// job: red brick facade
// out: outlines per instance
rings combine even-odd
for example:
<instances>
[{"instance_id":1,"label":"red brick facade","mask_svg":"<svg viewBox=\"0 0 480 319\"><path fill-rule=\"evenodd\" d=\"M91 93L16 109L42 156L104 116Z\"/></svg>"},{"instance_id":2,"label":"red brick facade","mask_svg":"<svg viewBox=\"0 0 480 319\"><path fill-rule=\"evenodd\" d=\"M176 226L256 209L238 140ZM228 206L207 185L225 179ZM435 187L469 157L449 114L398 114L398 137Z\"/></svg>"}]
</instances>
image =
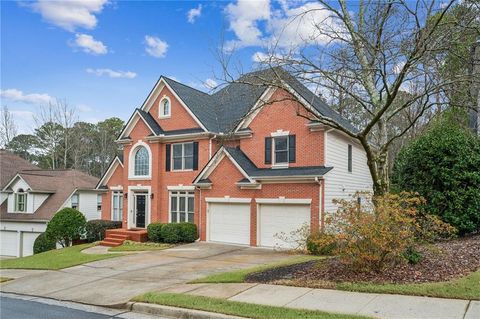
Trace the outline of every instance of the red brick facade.
<instances>
[{"instance_id":1,"label":"red brick facade","mask_svg":"<svg viewBox=\"0 0 480 319\"><path fill-rule=\"evenodd\" d=\"M129 193L129 187L150 187L150 216L146 222L169 222L169 187L182 185L192 187L192 182L221 146L220 141L213 132L210 136L200 134L181 141L198 141L198 170L182 171L166 171L166 144L177 142L151 140L152 131L140 117L129 135L130 141L123 144L123 168L119 165L105 184L109 189L103 196L102 219L111 219L112 187L122 186L124 194ZM250 244L254 247L257 243L257 204L255 199L264 198L311 199L311 228L316 229L321 225L323 201L323 189L321 180L313 181L263 183L260 189L243 189L235 183L245 178L231 160L225 157L208 177L212 183L211 189L195 189L195 205L194 220L199 228L201 240L206 240L207 204L204 197L219 197L252 198L251 207ZM324 166L324 131L312 132L307 125L309 121L298 116L297 111L302 106L290 100L267 105L260 111L249 125L253 133L250 137L236 138L228 141L228 146L237 146L260 168L267 168L271 166L264 163L264 139L280 129L296 136L296 163L290 163L290 167L305 166ZM198 128L198 123L169 89L165 86L158 94L148 111L164 130L172 130ZM146 143L151 153L151 179L133 179L129 172L131 152L140 143ZM159 104L163 96L169 96L171 103L171 118L158 118ZM128 228L129 208L129 195L125 195L123 205L123 227ZM283 92L276 92L271 99L278 99L282 97Z\"/></svg>"}]
</instances>

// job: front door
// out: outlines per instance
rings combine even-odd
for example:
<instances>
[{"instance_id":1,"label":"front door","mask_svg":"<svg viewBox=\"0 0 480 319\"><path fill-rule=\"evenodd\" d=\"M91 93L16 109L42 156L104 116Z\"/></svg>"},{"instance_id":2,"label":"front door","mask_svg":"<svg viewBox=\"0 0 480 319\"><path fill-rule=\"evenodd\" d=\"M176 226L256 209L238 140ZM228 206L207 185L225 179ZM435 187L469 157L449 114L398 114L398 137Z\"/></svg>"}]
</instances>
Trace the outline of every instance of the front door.
<instances>
[{"instance_id":1,"label":"front door","mask_svg":"<svg viewBox=\"0 0 480 319\"><path fill-rule=\"evenodd\" d=\"M147 194L134 194L134 221L135 227L142 228L146 227L145 226L146 214L146 204Z\"/></svg>"}]
</instances>

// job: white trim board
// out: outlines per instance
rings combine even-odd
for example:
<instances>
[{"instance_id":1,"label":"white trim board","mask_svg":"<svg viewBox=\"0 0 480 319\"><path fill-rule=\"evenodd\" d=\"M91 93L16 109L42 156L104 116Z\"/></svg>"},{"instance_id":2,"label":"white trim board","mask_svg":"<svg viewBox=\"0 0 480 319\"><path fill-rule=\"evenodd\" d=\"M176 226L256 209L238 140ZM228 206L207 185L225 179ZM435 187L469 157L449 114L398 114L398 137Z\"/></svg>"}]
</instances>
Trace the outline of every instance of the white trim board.
<instances>
[{"instance_id":1,"label":"white trim board","mask_svg":"<svg viewBox=\"0 0 480 319\"><path fill-rule=\"evenodd\" d=\"M253 200L250 198L238 198L226 196L224 197L206 197L205 200L208 203L249 203Z\"/></svg>"}]
</instances>

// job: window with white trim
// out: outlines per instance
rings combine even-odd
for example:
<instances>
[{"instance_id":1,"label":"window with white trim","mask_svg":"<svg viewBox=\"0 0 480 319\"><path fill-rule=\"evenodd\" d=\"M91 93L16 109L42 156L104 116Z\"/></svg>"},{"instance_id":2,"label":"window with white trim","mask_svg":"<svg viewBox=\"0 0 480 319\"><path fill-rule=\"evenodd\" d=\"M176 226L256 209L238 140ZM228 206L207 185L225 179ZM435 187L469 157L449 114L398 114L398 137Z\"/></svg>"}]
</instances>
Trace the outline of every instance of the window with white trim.
<instances>
[{"instance_id":1,"label":"window with white trim","mask_svg":"<svg viewBox=\"0 0 480 319\"><path fill-rule=\"evenodd\" d=\"M274 150L273 154L273 161L274 165L277 164L288 164L289 160L289 153L288 136L280 136L278 137L274 137L273 140L273 146Z\"/></svg>"},{"instance_id":2,"label":"window with white trim","mask_svg":"<svg viewBox=\"0 0 480 319\"><path fill-rule=\"evenodd\" d=\"M172 165L173 170L193 170L194 150L193 142L189 142L187 143L178 143L172 145L173 149L172 154Z\"/></svg>"},{"instance_id":3,"label":"window with white trim","mask_svg":"<svg viewBox=\"0 0 480 319\"><path fill-rule=\"evenodd\" d=\"M26 212L27 202L27 193L22 189L18 189L18 190L15 194L15 209L13 209L17 212Z\"/></svg>"},{"instance_id":4,"label":"window with white trim","mask_svg":"<svg viewBox=\"0 0 480 319\"><path fill-rule=\"evenodd\" d=\"M190 191L170 191L170 220L172 223L181 222L187 222L194 223L194 192Z\"/></svg>"},{"instance_id":5,"label":"window with white trim","mask_svg":"<svg viewBox=\"0 0 480 319\"><path fill-rule=\"evenodd\" d=\"M160 102L160 110L159 115L161 118L165 118L170 117L171 113L171 109L170 100L167 98L163 98Z\"/></svg>"},{"instance_id":6,"label":"window with white trim","mask_svg":"<svg viewBox=\"0 0 480 319\"><path fill-rule=\"evenodd\" d=\"M140 146L136 151L134 158L134 175L137 176L148 176L149 174L149 154L147 150L144 146Z\"/></svg>"},{"instance_id":7,"label":"window with white trim","mask_svg":"<svg viewBox=\"0 0 480 319\"><path fill-rule=\"evenodd\" d=\"M352 172L353 170L353 154L352 148L353 148L351 144L348 144L348 172Z\"/></svg>"},{"instance_id":8,"label":"window with white trim","mask_svg":"<svg viewBox=\"0 0 480 319\"><path fill-rule=\"evenodd\" d=\"M71 208L78 210L79 208L79 195L77 194L73 194L71 197Z\"/></svg>"},{"instance_id":9,"label":"window with white trim","mask_svg":"<svg viewBox=\"0 0 480 319\"><path fill-rule=\"evenodd\" d=\"M101 212L102 208L102 196L101 194L97 194L97 211L100 212Z\"/></svg>"},{"instance_id":10,"label":"window with white trim","mask_svg":"<svg viewBox=\"0 0 480 319\"><path fill-rule=\"evenodd\" d=\"M112 196L112 220L115 221L122 221L123 217L123 192L121 191L113 191Z\"/></svg>"}]
</instances>

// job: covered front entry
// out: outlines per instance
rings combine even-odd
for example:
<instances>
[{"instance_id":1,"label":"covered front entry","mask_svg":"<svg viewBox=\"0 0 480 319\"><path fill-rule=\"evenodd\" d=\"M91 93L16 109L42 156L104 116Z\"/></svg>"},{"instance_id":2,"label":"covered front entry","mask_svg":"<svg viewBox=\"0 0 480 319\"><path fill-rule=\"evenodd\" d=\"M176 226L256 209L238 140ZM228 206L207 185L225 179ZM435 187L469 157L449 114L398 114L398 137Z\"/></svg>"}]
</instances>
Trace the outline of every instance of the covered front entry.
<instances>
[{"instance_id":1,"label":"covered front entry","mask_svg":"<svg viewBox=\"0 0 480 319\"><path fill-rule=\"evenodd\" d=\"M226 202L214 201L210 201L207 199L208 204L207 219L207 240L209 241L235 244L248 245L250 244L250 199Z\"/></svg>"},{"instance_id":2,"label":"covered front entry","mask_svg":"<svg viewBox=\"0 0 480 319\"><path fill-rule=\"evenodd\" d=\"M129 187L128 198L128 229L145 228L150 222L151 196L151 191L150 186L136 186L134 187Z\"/></svg>"}]
</instances>

